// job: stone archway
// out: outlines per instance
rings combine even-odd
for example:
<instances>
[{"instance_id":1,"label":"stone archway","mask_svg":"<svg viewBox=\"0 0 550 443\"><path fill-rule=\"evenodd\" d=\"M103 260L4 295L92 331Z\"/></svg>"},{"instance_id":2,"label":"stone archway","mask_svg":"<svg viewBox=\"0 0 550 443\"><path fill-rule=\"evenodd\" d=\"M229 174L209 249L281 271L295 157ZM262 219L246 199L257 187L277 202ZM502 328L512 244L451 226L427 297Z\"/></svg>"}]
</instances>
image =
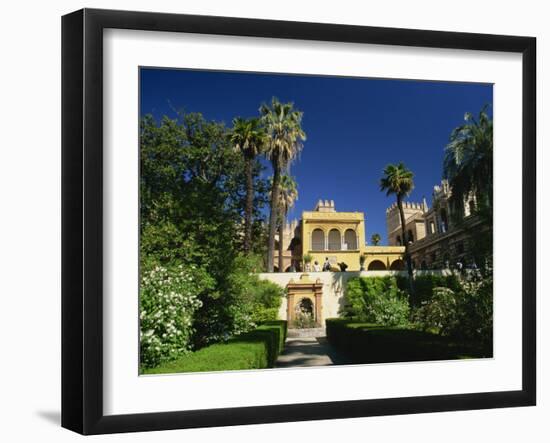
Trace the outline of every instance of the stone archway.
<instances>
[{"instance_id":1,"label":"stone archway","mask_svg":"<svg viewBox=\"0 0 550 443\"><path fill-rule=\"evenodd\" d=\"M287 286L287 321L291 324L295 321L296 315L302 308L311 309L311 313L317 325L320 326L323 324L322 303L322 292L323 284L318 278L315 282L310 279L308 274L302 274L296 283L292 278Z\"/></svg>"}]
</instances>

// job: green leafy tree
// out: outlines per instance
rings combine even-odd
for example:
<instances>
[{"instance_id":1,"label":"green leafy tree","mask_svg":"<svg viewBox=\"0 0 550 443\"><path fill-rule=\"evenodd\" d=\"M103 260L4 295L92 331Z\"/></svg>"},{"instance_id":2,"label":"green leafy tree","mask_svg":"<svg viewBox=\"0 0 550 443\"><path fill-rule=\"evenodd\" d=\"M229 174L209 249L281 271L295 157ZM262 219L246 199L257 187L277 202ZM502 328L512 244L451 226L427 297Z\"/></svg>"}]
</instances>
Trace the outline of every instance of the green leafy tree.
<instances>
[{"instance_id":1,"label":"green leafy tree","mask_svg":"<svg viewBox=\"0 0 550 443\"><path fill-rule=\"evenodd\" d=\"M242 222L246 208L247 177L244 156L235 150L231 139L232 131L220 123L206 120L200 113L181 114L175 119L165 117L159 121L148 115L141 120L140 147L140 260L143 268L150 260L169 268L182 265L185 270L193 267L201 271L212 284L196 293L201 306L193 314L193 333L191 349L197 348L246 330L252 326L246 283L252 269L244 265L240 254L243 242ZM267 184L260 179L261 165L254 159L252 171L255 187L253 230L260 232L262 206L267 200Z\"/></svg>"},{"instance_id":2,"label":"green leafy tree","mask_svg":"<svg viewBox=\"0 0 550 443\"><path fill-rule=\"evenodd\" d=\"M302 117L303 113L295 109L292 103L282 103L274 97L270 105L264 104L260 107L261 118L268 136L265 153L273 168L273 176L271 192L268 234L267 271L273 273L274 265L273 260L275 241L275 234L277 223L279 219L279 197L281 176L283 171L288 169L293 160L297 157L302 149L306 136L301 126Z\"/></svg>"},{"instance_id":3,"label":"green leafy tree","mask_svg":"<svg viewBox=\"0 0 550 443\"><path fill-rule=\"evenodd\" d=\"M245 162L246 186L246 199L244 223L244 234L243 249L245 253L250 252L252 240L252 223L254 199L254 179L253 174L254 160L263 151L267 138L258 118L245 119L238 117L233 120L233 128L231 136L231 140L235 149L243 155Z\"/></svg>"},{"instance_id":4,"label":"green leafy tree","mask_svg":"<svg viewBox=\"0 0 550 443\"><path fill-rule=\"evenodd\" d=\"M403 199L410 194L414 187L414 183L413 179L414 175L402 162L396 165L390 164L386 166L383 172L383 176L380 181L380 187L381 191L386 191L386 195L395 195L400 216L402 236L403 239L406 239L406 222L403 207ZM404 241L405 249L405 256L407 264L407 268L411 286L412 293L412 278L413 274L408 242Z\"/></svg>"},{"instance_id":5,"label":"green leafy tree","mask_svg":"<svg viewBox=\"0 0 550 443\"><path fill-rule=\"evenodd\" d=\"M381 238L380 234L376 233L374 233L371 237L371 243L375 246L379 245Z\"/></svg>"},{"instance_id":6,"label":"green leafy tree","mask_svg":"<svg viewBox=\"0 0 550 443\"><path fill-rule=\"evenodd\" d=\"M464 202L474 195L478 206L481 210L486 210L492 213L493 154L493 121L489 118L486 105L480 112L477 119L470 113L466 113L464 117L465 123L452 131L449 144L446 146L443 169L444 178L448 180L452 190L450 202L455 214L462 214Z\"/></svg>"}]
</instances>

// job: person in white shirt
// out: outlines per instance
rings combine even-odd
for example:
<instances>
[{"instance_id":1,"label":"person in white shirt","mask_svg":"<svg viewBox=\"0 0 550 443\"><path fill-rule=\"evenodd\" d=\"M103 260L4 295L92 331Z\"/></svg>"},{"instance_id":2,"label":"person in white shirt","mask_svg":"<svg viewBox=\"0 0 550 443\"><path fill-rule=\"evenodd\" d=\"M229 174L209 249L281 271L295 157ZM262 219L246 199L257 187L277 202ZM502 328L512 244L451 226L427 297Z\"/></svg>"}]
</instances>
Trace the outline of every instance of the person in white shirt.
<instances>
[{"instance_id":1,"label":"person in white shirt","mask_svg":"<svg viewBox=\"0 0 550 443\"><path fill-rule=\"evenodd\" d=\"M321 268L318 261L315 261L313 267L313 271L316 272L320 272L321 270Z\"/></svg>"}]
</instances>

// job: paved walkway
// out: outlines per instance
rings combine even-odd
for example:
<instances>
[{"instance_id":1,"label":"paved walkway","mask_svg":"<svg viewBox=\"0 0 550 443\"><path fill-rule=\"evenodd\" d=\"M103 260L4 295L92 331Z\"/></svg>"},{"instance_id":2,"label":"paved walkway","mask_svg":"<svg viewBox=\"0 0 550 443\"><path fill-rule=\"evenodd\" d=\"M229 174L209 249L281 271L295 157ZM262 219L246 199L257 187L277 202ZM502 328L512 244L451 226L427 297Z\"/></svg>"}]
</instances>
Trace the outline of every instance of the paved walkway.
<instances>
[{"instance_id":1,"label":"paved walkway","mask_svg":"<svg viewBox=\"0 0 550 443\"><path fill-rule=\"evenodd\" d=\"M285 348L278 358L275 367L283 368L294 367L325 366L347 364L352 363L347 358L336 352L328 342L325 337L305 337L303 338L288 338L285 344Z\"/></svg>"}]
</instances>

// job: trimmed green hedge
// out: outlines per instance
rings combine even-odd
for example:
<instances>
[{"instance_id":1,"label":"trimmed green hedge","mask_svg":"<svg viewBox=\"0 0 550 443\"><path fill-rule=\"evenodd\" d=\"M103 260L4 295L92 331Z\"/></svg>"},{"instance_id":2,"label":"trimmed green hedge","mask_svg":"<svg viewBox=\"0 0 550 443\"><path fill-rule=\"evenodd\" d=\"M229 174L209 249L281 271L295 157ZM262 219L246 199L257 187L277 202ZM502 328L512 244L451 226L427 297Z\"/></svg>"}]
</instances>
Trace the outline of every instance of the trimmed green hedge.
<instances>
[{"instance_id":1,"label":"trimmed green hedge","mask_svg":"<svg viewBox=\"0 0 550 443\"><path fill-rule=\"evenodd\" d=\"M416 361L443 360L469 358L491 357L493 355L486 355L477 344L461 343L427 332L401 327L386 327L370 323L365 323L343 319L326 319L326 326L327 339L331 345L351 358L357 363L378 363Z\"/></svg>"},{"instance_id":2,"label":"trimmed green hedge","mask_svg":"<svg viewBox=\"0 0 550 443\"><path fill-rule=\"evenodd\" d=\"M142 374L157 374L191 372L218 371L272 368L278 356L284 347L287 330L287 321L265 321L257 329L232 338L225 343L214 344L193 353L154 368L142 369Z\"/></svg>"}]
</instances>

